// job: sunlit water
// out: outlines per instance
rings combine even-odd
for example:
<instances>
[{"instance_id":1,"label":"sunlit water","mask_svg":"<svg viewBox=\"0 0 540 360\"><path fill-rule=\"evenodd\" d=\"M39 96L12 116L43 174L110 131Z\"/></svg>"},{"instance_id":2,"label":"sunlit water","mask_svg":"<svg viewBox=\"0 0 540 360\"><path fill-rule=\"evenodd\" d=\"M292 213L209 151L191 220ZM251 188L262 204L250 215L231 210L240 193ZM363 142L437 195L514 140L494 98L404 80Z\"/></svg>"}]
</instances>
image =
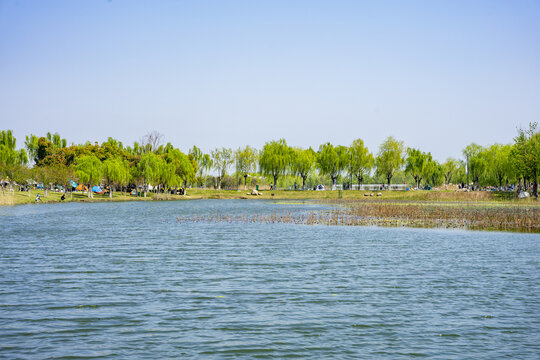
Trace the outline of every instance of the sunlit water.
<instances>
[{"instance_id":1,"label":"sunlit water","mask_svg":"<svg viewBox=\"0 0 540 360\"><path fill-rule=\"evenodd\" d=\"M255 214L286 208L301 211L317 209L321 205L276 203L263 201L209 200L203 201L34 205L0 208L0 358L186 358L291 357L320 358L407 358L420 357L450 359L540 358L540 236L508 233L389 228L266 224L177 222L176 216L222 212Z\"/></svg>"}]
</instances>

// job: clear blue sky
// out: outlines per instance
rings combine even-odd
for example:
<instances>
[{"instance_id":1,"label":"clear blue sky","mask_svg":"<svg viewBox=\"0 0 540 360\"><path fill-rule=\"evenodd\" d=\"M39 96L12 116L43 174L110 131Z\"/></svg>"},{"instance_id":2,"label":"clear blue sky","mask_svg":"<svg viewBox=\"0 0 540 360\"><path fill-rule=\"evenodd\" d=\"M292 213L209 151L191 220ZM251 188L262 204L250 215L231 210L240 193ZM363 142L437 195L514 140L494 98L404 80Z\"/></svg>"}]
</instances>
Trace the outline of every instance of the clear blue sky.
<instances>
[{"instance_id":1,"label":"clear blue sky","mask_svg":"<svg viewBox=\"0 0 540 360\"><path fill-rule=\"evenodd\" d=\"M206 152L216 147L261 146L267 141L284 137L290 145L316 148L324 142L346 145L361 137L374 153L385 138L391 135L411 146L430 152L439 160L461 156L461 149L473 141L483 145L512 142L517 127L540 120L540 1L294 1L30 1L0 0L0 129L13 129L21 147L25 134L44 135L47 131L58 132L70 142L102 141L111 136L129 145L151 130L158 130L168 140L185 151L195 144Z\"/></svg>"}]
</instances>

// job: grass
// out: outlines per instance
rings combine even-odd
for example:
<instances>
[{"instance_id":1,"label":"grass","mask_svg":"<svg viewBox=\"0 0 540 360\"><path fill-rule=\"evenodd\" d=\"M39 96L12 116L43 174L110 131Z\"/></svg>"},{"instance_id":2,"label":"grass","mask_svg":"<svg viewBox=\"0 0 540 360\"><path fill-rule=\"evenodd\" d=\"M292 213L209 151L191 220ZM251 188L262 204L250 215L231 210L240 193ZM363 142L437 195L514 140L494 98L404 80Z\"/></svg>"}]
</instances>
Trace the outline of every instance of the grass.
<instances>
[{"instance_id":1,"label":"grass","mask_svg":"<svg viewBox=\"0 0 540 360\"><path fill-rule=\"evenodd\" d=\"M88 198L86 193L79 192L67 193L64 202L60 198L62 193L48 191L47 197L42 190L33 190L30 194L26 192L10 191L0 192L0 205L15 205L35 203L36 194L40 194L41 198L40 203L133 201L205 199L267 199L291 201L298 200L309 200L336 205L336 210L304 213L285 212L239 217L227 214L216 214L206 217L177 219L181 221L222 221L257 222L341 225L364 225L453 228L531 232L540 232L540 203L534 199L516 199L512 193L482 192L427 191L381 191L382 197L370 191L344 191L342 199L338 199L339 191L264 191L262 196L248 195L249 191L192 189L187 191L187 195L169 195L148 193L146 198L123 194L116 192L111 200L107 194L95 194L93 199Z\"/></svg>"},{"instance_id":2,"label":"grass","mask_svg":"<svg viewBox=\"0 0 540 360\"><path fill-rule=\"evenodd\" d=\"M381 191L382 196L376 196L377 192L351 190L343 192L343 197L340 202L351 202L370 203L379 202L390 203L410 202L433 203L489 203L509 205L538 205L537 201L533 199L517 199L513 193L482 192L427 191ZM86 193L74 192L72 196L68 193L64 202L93 202L126 201L173 200L200 199L266 199L289 200L314 200L326 202L334 202L338 200L339 191L263 191L261 196L248 195L249 191L241 190L219 190L197 189L187 190L187 195L169 195L148 193L146 198L129 195L125 196L116 191L111 200L108 194L94 194L94 199L89 199ZM41 203L55 203L60 202L61 193L49 191L47 197L42 190L32 190L29 197L28 192L22 192L6 190L4 195L0 190L0 205L15 205L35 203L35 198L38 193L41 197ZM373 196L365 196L365 194L373 194Z\"/></svg>"}]
</instances>

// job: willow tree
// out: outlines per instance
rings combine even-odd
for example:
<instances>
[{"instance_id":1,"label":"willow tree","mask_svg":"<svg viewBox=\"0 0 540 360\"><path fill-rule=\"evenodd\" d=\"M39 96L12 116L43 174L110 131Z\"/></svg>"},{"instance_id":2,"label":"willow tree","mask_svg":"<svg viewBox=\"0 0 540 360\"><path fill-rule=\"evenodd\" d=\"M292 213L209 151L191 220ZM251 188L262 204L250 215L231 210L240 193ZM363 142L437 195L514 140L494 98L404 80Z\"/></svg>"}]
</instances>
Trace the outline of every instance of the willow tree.
<instances>
[{"instance_id":1,"label":"willow tree","mask_svg":"<svg viewBox=\"0 0 540 360\"><path fill-rule=\"evenodd\" d=\"M472 143L463 150L463 154L467 161L467 182L469 182L469 175L472 179L474 185L478 186L480 181L480 177L485 173L486 169L486 161L485 157L483 153L484 148L476 143Z\"/></svg>"},{"instance_id":2,"label":"willow tree","mask_svg":"<svg viewBox=\"0 0 540 360\"><path fill-rule=\"evenodd\" d=\"M431 156L417 149L411 148L407 148L407 155L405 171L411 175L414 178L416 187L419 187L422 179L426 174L426 168L428 161L428 157L432 157Z\"/></svg>"},{"instance_id":3,"label":"willow tree","mask_svg":"<svg viewBox=\"0 0 540 360\"><path fill-rule=\"evenodd\" d=\"M164 158L167 163L172 165L174 169L174 173L178 179L178 184L170 184L174 186L180 185L180 182L183 182L185 187L188 182L193 180L195 177L196 169L193 165L188 156L183 153L179 149L173 148L166 153ZM172 177L171 181L175 180Z\"/></svg>"},{"instance_id":4,"label":"willow tree","mask_svg":"<svg viewBox=\"0 0 540 360\"><path fill-rule=\"evenodd\" d=\"M0 180L6 177L13 178L13 174L17 171L19 167L26 165L28 162L28 157L26 152L24 149L16 150L16 139L10 129L6 131L0 131ZM2 190L5 195L5 189L2 184Z\"/></svg>"},{"instance_id":5,"label":"willow tree","mask_svg":"<svg viewBox=\"0 0 540 360\"><path fill-rule=\"evenodd\" d=\"M402 167L404 163L404 159L403 155L404 151L404 146L402 141L398 141L390 136L381 144L375 161L377 169L375 173L386 178L388 186L390 186L392 177L393 177L394 173Z\"/></svg>"},{"instance_id":6,"label":"willow tree","mask_svg":"<svg viewBox=\"0 0 540 360\"><path fill-rule=\"evenodd\" d=\"M244 147L246 148L239 148L236 152L236 158L237 172L241 174L244 178L245 191L247 188L247 178L250 172L256 171L257 160L258 156L257 151L249 146Z\"/></svg>"},{"instance_id":7,"label":"willow tree","mask_svg":"<svg viewBox=\"0 0 540 360\"><path fill-rule=\"evenodd\" d=\"M314 168L315 164L316 155L315 151L311 148L305 149L297 148L293 148L291 165L294 173L302 178L302 189L305 190L305 186L307 178Z\"/></svg>"},{"instance_id":8,"label":"willow tree","mask_svg":"<svg viewBox=\"0 0 540 360\"><path fill-rule=\"evenodd\" d=\"M262 173L267 176L270 176L274 179L273 188L276 189L277 183L279 176L284 175L290 166L292 152L290 147L286 143L285 139L279 139L281 140L266 142L262 150L259 159L259 165Z\"/></svg>"},{"instance_id":9,"label":"willow tree","mask_svg":"<svg viewBox=\"0 0 540 360\"><path fill-rule=\"evenodd\" d=\"M532 181L534 194L537 199L538 197L538 176L540 172L540 132L536 131L537 123L529 123L529 130L519 129L518 132L518 136L515 137L511 152L513 167L518 176L523 179L524 185L525 187L528 182Z\"/></svg>"},{"instance_id":10,"label":"willow tree","mask_svg":"<svg viewBox=\"0 0 540 360\"><path fill-rule=\"evenodd\" d=\"M347 167L348 161L347 152L347 148L343 146L334 146L328 142L327 144L320 145L316 160L317 166L323 175L328 175L331 179L333 188L335 186L338 175Z\"/></svg>"},{"instance_id":11,"label":"willow tree","mask_svg":"<svg viewBox=\"0 0 540 360\"><path fill-rule=\"evenodd\" d=\"M452 180L457 172L459 167L459 162L456 160L452 158L447 158L447 160L442 164L442 168L444 179L445 184L449 184Z\"/></svg>"},{"instance_id":12,"label":"willow tree","mask_svg":"<svg viewBox=\"0 0 540 360\"><path fill-rule=\"evenodd\" d=\"M364 177L370 173L374 163L374 159L373 154L371 154L361 139L355 139L351 145L348 149L347 157L349 158L349 173L357 179L359 184L362 184L364 180Z\"/></svg>"},{"instance_id":13,"label":"willow tree","mask_svg":"<svg viewBox=\"0 0 540 360\"><path fill-rule=\"evenodd\" d=\"M138 174L142 181L143 187L144 197L146 197L150 185L155 185L159 182L160 174L160 165L161 167L160 159L157 155L152 152L147 152L142 154L141 158L137 166Z\"/></svg>"},{"instance_id":14,"label":"willow tree","mask_svg":"<svg viewBox=\"0 0 540 360\"><path fill-rule=\"evenodd\" d=\"M101 161L94 155L87 155L77 159L75 167L75 173L79 180L83 183L87 185L88 189L88 197L93 199L93 193L92 188L94 184L98 184L101 179L103 168Z\"/></svg>"},{"instance_id":15,"label":"willow tree","mask_svg":"<svg viewBox=\"0 0 540 360\"><path fill-rule=\"evenodd\" d=\"M222 148L220 149L216 149L212 151L213 165L214 169L218 171L218 189L221 189L221 183L223 179L226 174L227 169L233 164L234 160L233 155L233 150L226 148Z\"/></svg>"},{"instance_id":16,"label":"willow tree","mask_svg":"<svg viewBox=\"0 0 540 360\"><path fill-rule=\"evenodd\" d=\"M107 159L103 162L103 176L109 188L109 197L112 198L116 186L121 184L125 177L125 173L124 164L120 158L115 157Z\"/></svg>"}]
</instances>

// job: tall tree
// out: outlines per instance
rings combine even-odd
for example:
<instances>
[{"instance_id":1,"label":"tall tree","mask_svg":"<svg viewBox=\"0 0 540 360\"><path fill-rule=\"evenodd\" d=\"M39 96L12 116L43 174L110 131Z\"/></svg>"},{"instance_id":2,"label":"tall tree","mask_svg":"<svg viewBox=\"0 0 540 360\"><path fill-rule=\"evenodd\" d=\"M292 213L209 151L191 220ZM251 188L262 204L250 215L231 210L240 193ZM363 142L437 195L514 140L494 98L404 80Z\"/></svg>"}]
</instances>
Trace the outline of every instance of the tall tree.
<instances>
[{"instance_id":1,"label":"tall tree","mask_svg":"<svg viewBox=\"0 0 540 360\"><path fill-rule=\"evenodd\" d=\"M228 168L232 165L234 161L233 156L233 150L226 148L222 148L220 149L214 149L212 152L213 166L218 172L218 189L221 189L221 184L226 174Z\"/></svg>"},{"instance_id":2,"label":"tall tree","mask_svg":"<svg viewBox=\"0 0 540 360\"><path fill-rule=\"evenodd\" d=\"M237 170L244 178L245 191L247 188L247 178L249 175L249 173L255 171L257 163L258 157L258 153L255 149L250 147L249 145L244 148L239 148L236 152L236 158Z\"/></svg>"},{"instance_id":3,"label":"tall tree","mask_svg":"<svg viewBox=\"0 0 540 360\"><path fill-rule=\"evenodd\" d=\"M374 162L373 154L370 153L368 149L364 144L363 140L359 139L355 139L351 145L348 149L349 167L349 173L357 179L360 186L364 181L364 177L369 175L373 166Z\"/></svg>"},{"instance_id":4,"label":"tall tree","mask_svg":"<svg viewBox=\"0 0 540 360\"><path fill-rule=\"evenodd\" d=\"M115 187L121 183L125 175L124 168L124 164L121 159L116 157L106 159L103 163L103 176L109 188L109 197L112 198Z\"/></svg>"},{"instance_id":5,"label":"tall tree","mask_svg":"<svg viewBox=\"0 0 540 360\"><path fill-rule=\"evenodd\" d=\"M279 176L284 175L290 166L292 152L290 147L286 143L285 139L281 139L277 141L266 142L261 152L259 159L259 165L262 173L273 178L274 182L272 188L276 189Z\"/></svg>"},{"instance_id":6,"label":"tall tree","mask_svg":"<svg viewBox=\"0 0 540 360\"><path fill-rule=\"evenodd\" d=\"M424 176L428 182L432 186L436 186L440 185L442 181L444 176L442 167L437 161L433 159L429 152L427 159L424 169Z\"/></svg>"},{"instance_id":7,"label":"tall tree","mask_svg":"<svg viewBox=\"0 0 540 360\"><path fill-rule=\"evenodd\" d=\"M378 175L384 176L387 180L389 186L390 186L392 177L393 177L394 173L402 167L404 163L403 152L404 154L404 146L402 141L398 141L390 136L380 145L378 154L375 161L377 169L376 171Z\"/></svg>"},{"instance_id":8,"label":"tall tree","mask_svg":"<svg viewBox=\"0 0 540 360\"><path fill-rule=\"evenodd\" d=\"M528 180L533 182L533 191L536 198L538 198L538 175L540 172L540 132L536 131L537 123L530 123L528 130L518 129L518 134L514 139L514 144L512 147L511 154L513 167L518 176L522 178L525 186Z\"/></svg>"},{"instance_id":9,"label":"tall tree","mask_svg":"<svg viewBox=\"0 0 540 360\"><path fill-rule=\"evenodd\" d=\"M316 155L315 151L311 148L305 149L297 148L293 148L292 157L292 168L294 173L302 178L302 189L305 190L305 186L307 178L314 168L315 164Z\"/></svg>"},{"instance_id":10,"label":"tall tree","mask_svg":"<svg viewBox=\"0 0 540 360\"><path fill-rule=\"evenodd\" d=\"M16 150L16 139L10 129L5 131L0 131L0 180L2 180L6 177L13 177L13 172L17 171L18 168L28 163L28 159L26 151L24 149ZM5 193L5 188L2 186L3 193Z\"/></svg>"},{"instance_id":11,"label":"tall tree","mask_svg":"<svg viewBox=\"0 0 540 360\"><path fill-rule=\"evenodd\" d=\"M67 140L62 138L58 132L51 134L49 131L47 134L47 140L51 142L55 150L56 149L63 148L67 146Z\"/></svg>"},{"instance_id":12,"label":"tall tree","mask_svg":"<svg viewBox=\"0 0 540 360\"><path fill-rule=\"evenodd\" d=\"M472 143L463 150L463 154L466 159L466 162L468 166L467 171L468 177L470 175L474 185L479 186L480 178L485 172L486 168L486 162L484 157L482 153L483 147L474 143Z\"/></svg>"},{"instance_id":13,"label":"tall tree","mask_svg":"<svg viewBox=\"0 0 540 360\"><path fill-rule=\"evenodd\" d=\"M452 158L447 158L447 160L442 164L442 168L444 179L445 184L450 184L459 167L459 162L456 160Z\"/></svg>"},{"instance_id":14,"label":"tall tree","mask_svg":"<svg viewBox=\"0 0 540 360\"><path fill-rule=\"evenodd\" d=\"M88 197L93 199L93 193L92 188L94 184L98 184L100 182L102 174L102 164L100 160L94 155L88 155L77 159L75 167L75 173L81 182L88 186Z\"/></svg>"},{"instance_id":15,"label":"tall tree","mask_svg":"<svg viewBox=\"0 0 540 360\"><path fill-rule=\"evenodd\" d=\"M137 166L139 176L142 180L143 187L144 197L146 197L150 185L154 186L158 184L160 179L160 175L161 167L160 159L157 155L152 152L147 152L142 155L140 160Z\"/></svg>"},{"instance_id":16,"label":"tall tree","mask_svg":"<svg viewBox=\"0 0 540 360\"><path fill-rule=\"evenodd\" d=\"M503 182L508 181L511 175L512 169L511 160L510 162L511 145L494 144L484 150L484 159L486 160L487 172L491 180L491 183L495 183L500 187L502 187Z\"/></svg>"},{"instance_id":17,"label":"tall tree","mask_svg":"<svg viewBox=\"0 0 540 360\"><path fill-rule=\"evenodd\" d=\"M28 136L26 136L25 147L28 153L29 158L33 161L35 161L37 155L38 145L38 137L32 134Z\"/></svg>"},{"instance_id":18,"label":"tall tree","mask_svg":"<svg viewBox=\"0 0 540 360\"><path fill-rule=\"evenodd\" d=\"M338 176L346 167L348 162L347 159L347 148L343 146L334 146L328 142L320 146L317 157L317 165L320 171L323 175L327 175L331 178L332 182L332 187L334 188L336 184L336 180Z\"/></svg>"},{"instance_id":19,"label":"tall tree","mask_svg":"<svg viewBox=\"0 0 540 360\"><path fill-rule=\"evenodd\" d=\"M164 135L162 134L157 131L152 131L143 136L140 141L140 147L143 153L153 152L157 152L162 143Z\"/></svg>"},{"instance_id":20,"label":"tall tree","mask_svg":"<svg viewBox=\"0 0 540 360\"><path fill-rule=\"evenodd\" d=\"M421 180L425 173L428 160L432 156L413 148L408 148L407 153L406 166L405 171L411 175L415 179L416 187L420 187Z\"/></svg>"},{"instance_id":21,"label":"tall tree","mask_svg":"<svg viewBox=\"0 0 540 360\"><path fill-rule=\"evenodd\" d=\"M165 161L170 164L174 165L174 172L178 178L178 181L184 182L184 186L195 178L195 169L188 156L187 156L182 152L178 149L172 149L167 153L165 155ZM175 183L170 185L175 186ZM175 180L172 177L171 180Z\"/></svg>"}]
</instances>

